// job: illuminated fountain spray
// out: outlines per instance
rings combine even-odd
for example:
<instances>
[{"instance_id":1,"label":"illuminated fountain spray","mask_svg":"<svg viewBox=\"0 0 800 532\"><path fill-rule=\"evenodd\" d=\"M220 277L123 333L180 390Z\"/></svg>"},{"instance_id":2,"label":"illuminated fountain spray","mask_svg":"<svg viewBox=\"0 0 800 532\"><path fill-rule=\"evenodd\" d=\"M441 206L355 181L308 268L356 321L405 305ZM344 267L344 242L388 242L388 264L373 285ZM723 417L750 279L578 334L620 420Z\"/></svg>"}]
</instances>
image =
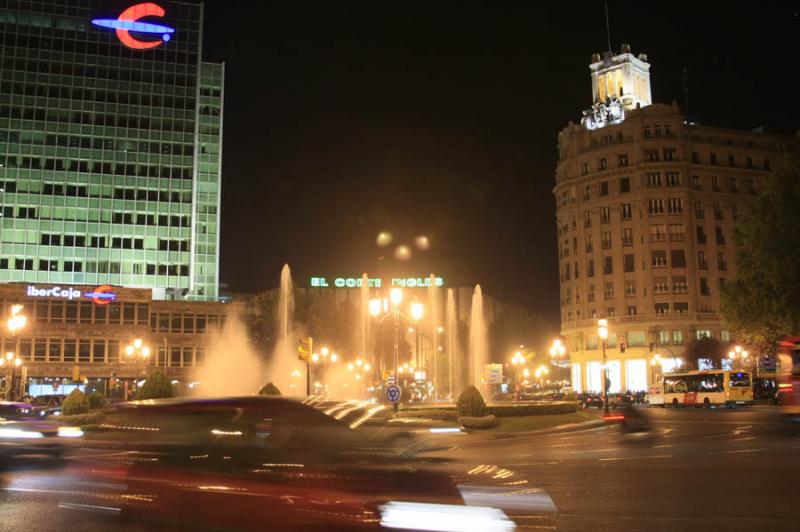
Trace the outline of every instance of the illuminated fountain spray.
<instances>
[{"instance_id":1,"label":"illuminated fountain spray","mask_svg":"<svg viewBox=\"0 0 800 532\"><path fill-rule=\"evenodd\" d=\"M463 386L463 366L458 343L458 325L454 294L453 288L447 288L446 316L446 333L447 345L446 343L448 366L448 390L451 400L455 400L457 395Z\"/></svg>"},{"instance_id":2,"label":"illuminated fountain spray","mask_svg":"<svg viewBox=\"0 0 800 532\"><path fill-rule=\"evenodd\" d=\"M441 336L439 333L440 311L439 307L438 290L436 283L436 276L432 273L430 276L430 283L428 289L428 333L430 340L431 354L427 366L429 373L426 378L433 383L433 394L432 399L435 400L441 395L441 383L439 375L439 370L441 366L441 357L442 353L439 348L441 345Z\"/></svg>"},{"instance_id":3,"label":"illuminated fountain spray","mask_svg":"<svg viewBox=\"0 0 800 532\"><path fill-rule=\"evenodd\" d=\"M360 290L359 328L360 352L359 357L365 361L371 362L374 368L375 361L368 353L369 326L370 322L369 305L369 285L367 272L362 275L362 282ZM371 377L367 371L364 376L366 382L371 382Z\"/></svg>"},{"instance_id":4,"label":"illuminated fountain spray","mask_svg":"<svg viewBox=\"0 0 800 532\"><path fill-rule=\"evenodd\" d=\"M299 360L296 351L296 336L293 329L294 309L294 298L290 267L286 263L281 270L277 323L278 327L275 349L269 366L268 377L285 395L305 394L305 380L299 377L299 373L305 377L305 369Z\"/></svg>"},{"instance_id":5,"label":"illuminated fountain spray","mask_svg":"<svg viewBox=\"0 0 800 532\"><path fill-rule=\"evenodd\" d=\"M471 310L470 325L469 359L471 367L470 376L471 383L483 392L482 377L484 367L488 360L488 353L487 332L483 309L483 300L482 293L479 283L475 288L473 293Z\"/></svg>"}]
</instances>

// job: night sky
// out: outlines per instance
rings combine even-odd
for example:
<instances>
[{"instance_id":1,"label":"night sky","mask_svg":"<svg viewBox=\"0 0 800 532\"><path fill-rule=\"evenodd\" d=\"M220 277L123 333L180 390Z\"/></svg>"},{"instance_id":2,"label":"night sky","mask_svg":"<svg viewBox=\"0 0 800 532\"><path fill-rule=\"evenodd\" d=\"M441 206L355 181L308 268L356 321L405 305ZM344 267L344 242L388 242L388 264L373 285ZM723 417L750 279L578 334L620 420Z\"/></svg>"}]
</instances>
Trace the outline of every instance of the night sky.
<instances>
[{"instance_id":1,"label":"night sky","mask_svg":"<svg viewBox=\"0 0 800 532\"><path fill-rule=\"evenodd\" d=\"M481 283L486 293L558 319L558 280L553 186L558 131L590 105L591 93L588 66L591 54L607 49L603 2L533 4L442 2L303 3L241 2L206 1L205 59L226 62L223 171L221 278L230 291L256 291L277 286L281 264L288 261L299 284L312 275L357 276L364 271L423 276L436 271L451 287ZM654 102L683 101L682 68L690 69L690 118L701 123L750 129L765 124L790 133L800 125L796 86L791 81L798 59L798 6L790 3L739 5L734 3L610 2L612 47L616 52L623 41L649 56ZM430 236L431 248L402 263L374 244L380 230L394 231L397 243L410 243L418 233Z\"/></svg>"}]
</instances>

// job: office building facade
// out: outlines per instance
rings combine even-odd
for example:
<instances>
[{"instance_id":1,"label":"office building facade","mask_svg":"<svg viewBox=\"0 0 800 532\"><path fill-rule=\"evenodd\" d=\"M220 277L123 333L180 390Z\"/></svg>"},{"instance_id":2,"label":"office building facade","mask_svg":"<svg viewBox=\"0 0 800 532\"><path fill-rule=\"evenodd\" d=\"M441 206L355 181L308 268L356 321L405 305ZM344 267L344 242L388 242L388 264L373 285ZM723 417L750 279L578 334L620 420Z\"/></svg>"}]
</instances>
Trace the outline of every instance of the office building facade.
<instances>
[{"instance_id":1,"label":"office building facade","mask_svg":"<svg viewBox=\"0 0 800 532\"><path fill-rule=\"evenodd\" d=\"M152 3L94 0L47 1L27 0L1 0L0 5L0 269L0 283L20 282L34 284L111 286L150 289L154 299L214 300L218 297L222 119L224 65L202 61L203 4L166 1Z\"/></svg>"},{"instance_id":2,"label":"office building facade","mask_svg":"<svg viewBox=\"0 0 800 532\"><path fill-rule=\"evenodd\" d=\"M731 336L720 315L720 286L736 275L734 229L738 216L755 198L762 181L798 148L798 138L690 124L676 105L651 104L649 68L646 55L633 56L625 44L620 54L594 54L590 67L594 102L579 124L571 123L559 133L559 155L554 192L556 198L560 277L561 329L571 356L573 385L579 390L599 392L602 388L602 351L597 329L599 317L609 321L607 353L611 391L643 390L662 372L674 369L690 340L707 336L730 342ZM660 367L651 365L655 352L660 355Z\"/></svg>"}]
</instances>

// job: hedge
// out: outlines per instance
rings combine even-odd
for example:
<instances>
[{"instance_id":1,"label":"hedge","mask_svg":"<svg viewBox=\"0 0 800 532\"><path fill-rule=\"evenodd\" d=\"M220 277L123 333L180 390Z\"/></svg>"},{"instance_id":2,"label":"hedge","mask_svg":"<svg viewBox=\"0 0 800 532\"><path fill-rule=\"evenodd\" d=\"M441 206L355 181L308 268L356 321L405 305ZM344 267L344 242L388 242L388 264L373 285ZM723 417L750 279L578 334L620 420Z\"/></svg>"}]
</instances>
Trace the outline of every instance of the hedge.
<instances>
[{"instance_id":1,"label":"hedge","mask_svg":"<svg viewBox=\"0 0 800 532\"><path fill-rule=\"evenodd\" d=\"M58 421L70 425L79 425L79 426L96 424L101 422L105 416L105 412L101 410L97 410L86 414L53 416L48 416L48 420Z\"/></svg>"},{"instance_id":2,"label":"hedge","mask_svg":"<svg viewBox=\"0 0 800 532\"><path fill-rule=\"evenodd\" d=\"M457 413L455 408L447 409L440 409L442 408L432 409L417 408L413 409L402 410L395 415L396 418L417 418L450 421L456 421L457 417Z\"/></svg>"},{"instance_id":3,"label":"hedge","mask_svg":"<svg viewBox=\"0 0 800 532\"><path fill-rule=\"evenodd\" d=\"M572 413L577 411L577 404L573 402L549 402L520 404L487 405L486 410L486 414L493 414L499 417L506 417L536 415L546 415Z\"/></svg>"},{"instance_id":4,"label":"hedge","mask_svg":"<svg viewBox=\"0 0 800 532\"><path fill-rule=\"evenodd\" d=\"M498 421L495 415L485 415L487 416L476 417L466 416L458 418L458 423L465 428L470 429L487 429L495 427L498 425Z\"/></svg>"}]
</instances>

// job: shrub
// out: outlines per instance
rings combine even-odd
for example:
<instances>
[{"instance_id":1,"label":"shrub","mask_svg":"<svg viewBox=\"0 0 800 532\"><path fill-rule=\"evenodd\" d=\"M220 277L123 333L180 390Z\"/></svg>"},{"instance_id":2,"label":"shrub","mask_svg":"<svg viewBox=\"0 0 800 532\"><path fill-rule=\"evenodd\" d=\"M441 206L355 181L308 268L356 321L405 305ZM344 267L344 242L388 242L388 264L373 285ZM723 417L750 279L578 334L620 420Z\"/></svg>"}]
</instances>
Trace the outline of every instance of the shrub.
<instances>
[{"instance_id":1,"label":"shrub","mask_svg":"<svg viewBox=\"0 0 800 532\"><path fill-rule=\"evenodd\" d=\"M487 429L495 427L498 425L498 421L495 415L486 415L488 416L475 417L465 416L458 419L459 424L468 429Z\"/></svg>"},{"instance_id":2,"label":"shrub","mask_svg":"<svg viewBox=\"0 0 800 532\"><path fill-rule=\"evenodd\" d=\"M402 410L395 415L396 418L417 418L438 420L451 421L456 421L457 415L455 408L449 409L436 409L432 408L428 409L418 408L420 409L414 409Z\"/></svg>"},{"instance_id":3,"label":"shrub","mask_svg":"<svg viewBox=\"0 0 800 532\"><path fill-rule=\"evenodd\" d=\"M577 410L577 403L564 401L558 402L547 401L539 403L513 404L492 405L486 408L486 413L495 415L501 417L525 416L534 415L543 415L572 413Z\"/></svg>"},{"instance_id":4,"label":"shrub","mask_svg":"<svg viewBox=\"0 0 800 532\"><path fill-rule=\"evenodd\" d=\"M457 399L457 411L459 417L480 417L484 415L486 407L485 402L479 390L473 385L469 385L460 393Z\"/></svg>"},{"instance_id":5,"label":"shrub","mask_svg":"<svg viewBox=\"0 0 800 532\"><path fill-rule=\"evenodd\" d=\"M175 396L175 389L168 377L162 371L157 371L148 376L137 395L138 400L148 399L169 398Z\"/></svg>"},{"instance_id":6,"label":"shrub","mask_svg":"<svg viewBox=\"0 0 800 532\"><path fill-rule=\"evenodd\" d=\"M90 406L89 400L83 392L76 388L65 398L62 407L62 414L66 416L80 414L84 414L88 413Z\"/></svg>"},{"instance_id":7,"label":"shrub","mask_svg":"<svg viewBox=\"0 0 800 532\"><path fill-rule=\"evenodd\" d=\"M270 381L259 390L259 395L274 396L278 396L282 395L279 389L276 385L271 382Z\"/></svg>"},{"instance_id":8,"label":"shrub","mask_svg":"<svg viewBox=\"0 0 800 532\"><path fill-rule=\"evenodd\" d=\"M100 409L106 406L108 401L104 395L94 390L88 397L89 405L90 410Z\"/></svg>"}]
</instances>

